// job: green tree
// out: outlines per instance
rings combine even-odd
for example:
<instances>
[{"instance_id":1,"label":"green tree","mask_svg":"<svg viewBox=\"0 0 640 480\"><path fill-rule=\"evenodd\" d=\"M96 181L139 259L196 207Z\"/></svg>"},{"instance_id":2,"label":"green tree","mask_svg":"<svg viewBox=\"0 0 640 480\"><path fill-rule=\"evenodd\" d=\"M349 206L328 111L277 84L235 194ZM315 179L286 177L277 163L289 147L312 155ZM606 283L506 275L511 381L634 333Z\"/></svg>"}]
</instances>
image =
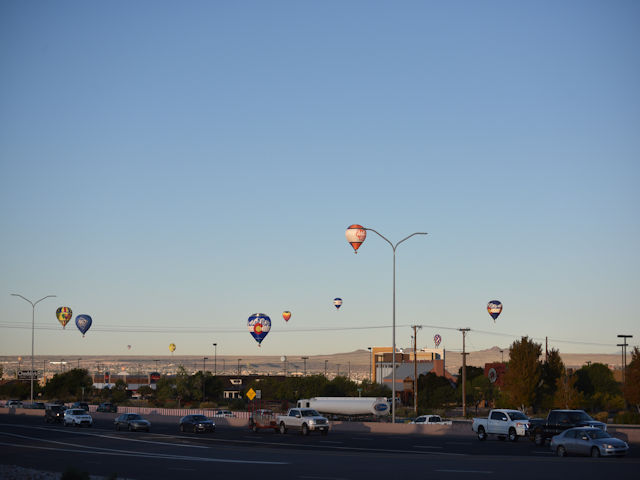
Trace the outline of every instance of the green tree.
<instances>
[{"instance_id":1,"label":"green tree","mask_svg":"<svg viewBox=\"0 0 640 480\"><path fill-rule=\"evenodd\" d=\"M111 398L114 403L118 404L126 402L128 399L127 383L122 379L118 378L116 381L113 388L111 390Z\"/></svg>"},{"instance_id":2,"label":"green tree","mask_svg":"<svg viewBox=\"0 0 640 480\"><path fill-rule=\"evenodd\" d=\"M418 377L418 409L423 412L436 408L444 408L447 404L456 402L456 390L446 378L437 375L433 372L429 372Z\"/></svg>"},{"instance_id":3,"label":"green tree","mask_svg":"<svg viewBox=\"0 0 640 480\"><path fill-rule=\"evenodd\" d=\"M579 408L582 404L583 400L583 396L576 387L577 376L571 374L565 369L556 382L556 389L553 401L553 407L564 409L572 409Z\"/></svg>"},{"instance_id":4,"label":"green tree","mask_svg":"<svg viewBox=\"0 0 640 480\"><path fill-rule=\"evenodd\" d=\"M576 387L583 395L587 408L592 411L598 411L606 409L615 409L615 406L622 400L620 388L608 366L601 363L594 363L582 367L576 373L577 380Z\"/></svg>"},{"instance_id":5,"label":"green tree","mask_svg":"<svg viewBox=\"0 0 640 480\"><path fill-rule=\"evenodd\" d=\"M624 398L629 404L634 405L640 415L640 350L637 346L633 348L632 359L626 370L626 384L624 390Z\"/></svg>"},{"instance_id":6,"label":"green tree","mask_svg":"<svg viewBox=\"0 0 640 480\"><path fill-rule=\"evenodd\" d=\"M90 392L92 388L93 382L86 369L73 369L69 371L55 375L46 385L44 389L44 395L50 399L58 399L66 401L80 400L83 392L83 387L85 392Z\"/></svg>"},{"instance_id":7,"label":"green tree","mask_svg":"<svg viewBox=\"0 0 640 480\"><path fill-rule=\"evenodd\" d=\"M565 366L557 349L553 349L548 353L546 361L542 365L541 376L542 384L538 392L536 405L545 409L550 409L553 405L556 392L558 379L561 378L565 370Z\"/></svg>"},{"instance_id":8,"label":"green tree","mask_svg":"<svg viewBox=\"0 0 640 480\"><path fill-rule=\"evenodd\" d=\"M539 360L542 350L541 344L536 343L527 336L523 336L522 339L513 343L510 348L510 358L507 371L504 376L504 381L503 390L510 400L513 406L524 408L528 407L534 404L538 387L541 379L541 364Z\"/></svg>"}]
</instances>

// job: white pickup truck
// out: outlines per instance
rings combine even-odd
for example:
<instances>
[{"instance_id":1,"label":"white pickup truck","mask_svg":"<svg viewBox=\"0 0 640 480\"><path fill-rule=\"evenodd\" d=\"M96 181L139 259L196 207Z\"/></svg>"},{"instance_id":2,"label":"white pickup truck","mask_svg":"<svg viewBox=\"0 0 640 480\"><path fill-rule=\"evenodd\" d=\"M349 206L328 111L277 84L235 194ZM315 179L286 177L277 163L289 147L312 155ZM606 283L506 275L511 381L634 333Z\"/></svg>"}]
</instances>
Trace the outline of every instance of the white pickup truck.
<instances>
[{"instance_id":1,"label":"white pickup truck","mask_svg":"<svg viewBox=\"0 0 640 480\"><path fill-rule=\"evenodd\" d=\"M286 415L281 415L277 417L277 422L279 426L279 430L281 434L285 434L290 429L299 430L303 435L307 435L312 431L320 431L322 435L327 435L329 430L329 422L327 418L320 415L316 410L308 408L291 408Z\"/></svg>"},{"instance_id":2,"label":"white pickup truck","mask_svg":"<svg viewBox=\"0 0 640 480\"><path fill-rule=\"evenodd\" d=\"M514 443L520 437L528 435L529 427L530 423L528 417L518 410L502 409L494 409L489 412L488 418L473 418L472 430L477 433L479 440L486 440L488 435L493 434L497 435L499 439L503 439L507 438Z\"/></svg>"}]
</instances>

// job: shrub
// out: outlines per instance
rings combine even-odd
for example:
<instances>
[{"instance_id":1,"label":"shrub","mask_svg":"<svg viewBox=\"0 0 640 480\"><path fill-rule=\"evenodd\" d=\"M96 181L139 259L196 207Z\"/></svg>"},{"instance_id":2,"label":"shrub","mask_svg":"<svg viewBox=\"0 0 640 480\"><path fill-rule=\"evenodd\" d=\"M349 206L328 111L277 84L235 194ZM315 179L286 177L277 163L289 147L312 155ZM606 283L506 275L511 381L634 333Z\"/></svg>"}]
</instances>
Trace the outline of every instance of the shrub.
<instances>
[{"instance_id":1,"label":"shrub","mask_svg":"<svg viewBox=\"0 0 640 480\"><path fill-rule=\"evenodd\" d=\"M640 413L631 411L623 411L625 412L620 412L615 416L614 421L615 424L640 424Z\"/></svg>"},{"instance_id":2,"label":"shrub","mask_svg":"<svg viewBox=\"0 0 640 480\"><path fill-rule=\"evenodd\" d=\"M594 419L604 423L607 423L608 417L609 416L608 412L604 411L603 412L599 412L593 415L593 417Z\"/></svg>"}]
</instances>

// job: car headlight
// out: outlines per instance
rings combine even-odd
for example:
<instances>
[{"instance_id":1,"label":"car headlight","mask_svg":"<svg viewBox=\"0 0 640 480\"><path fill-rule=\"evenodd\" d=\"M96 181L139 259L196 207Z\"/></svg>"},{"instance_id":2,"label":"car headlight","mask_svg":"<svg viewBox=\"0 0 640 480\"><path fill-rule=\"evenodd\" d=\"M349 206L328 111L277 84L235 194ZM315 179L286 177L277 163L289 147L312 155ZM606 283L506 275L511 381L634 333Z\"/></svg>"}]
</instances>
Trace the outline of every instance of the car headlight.
<instances>
[{"instance_id":1,"label":"car headlight","mask_svg":"<svg viewBox=\"0 0 640 480\"><path fill-rule=\"evenodd\" d=\"M309 420L309 422L307 422L311 425L315 424L315 421L313 420Z\"/></svg>"}]
</instances>

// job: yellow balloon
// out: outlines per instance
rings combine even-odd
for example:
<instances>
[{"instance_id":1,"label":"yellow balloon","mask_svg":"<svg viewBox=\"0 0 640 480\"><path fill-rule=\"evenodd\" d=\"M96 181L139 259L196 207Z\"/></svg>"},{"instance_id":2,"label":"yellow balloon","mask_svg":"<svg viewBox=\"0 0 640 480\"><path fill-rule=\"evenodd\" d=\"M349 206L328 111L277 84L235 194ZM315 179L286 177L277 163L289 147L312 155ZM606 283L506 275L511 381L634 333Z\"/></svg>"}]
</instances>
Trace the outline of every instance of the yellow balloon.
<instances>
[{"instance_id":1,"label":"yellow balloon","mask_svg":"<svg viewBox=\"0 0 640 480\"><path fill-rule=\"evenodd\" d=\"M169 346L169 349L172 354L176 349L176 345L173 343L172 342Z\"/></svg>"},{"instance_id":2,"label":"yellow balloon","mask_svg":"<svg viewBox=\"0 0 640 480\"><path fill-rule=\"evenodd\" d=\"M72 310L68 307L59 307L56 312L56 316L59 322L62 324L63 328L65 328L67 323L71 320L72 316Z\"/></svg>"}]
</instances>

